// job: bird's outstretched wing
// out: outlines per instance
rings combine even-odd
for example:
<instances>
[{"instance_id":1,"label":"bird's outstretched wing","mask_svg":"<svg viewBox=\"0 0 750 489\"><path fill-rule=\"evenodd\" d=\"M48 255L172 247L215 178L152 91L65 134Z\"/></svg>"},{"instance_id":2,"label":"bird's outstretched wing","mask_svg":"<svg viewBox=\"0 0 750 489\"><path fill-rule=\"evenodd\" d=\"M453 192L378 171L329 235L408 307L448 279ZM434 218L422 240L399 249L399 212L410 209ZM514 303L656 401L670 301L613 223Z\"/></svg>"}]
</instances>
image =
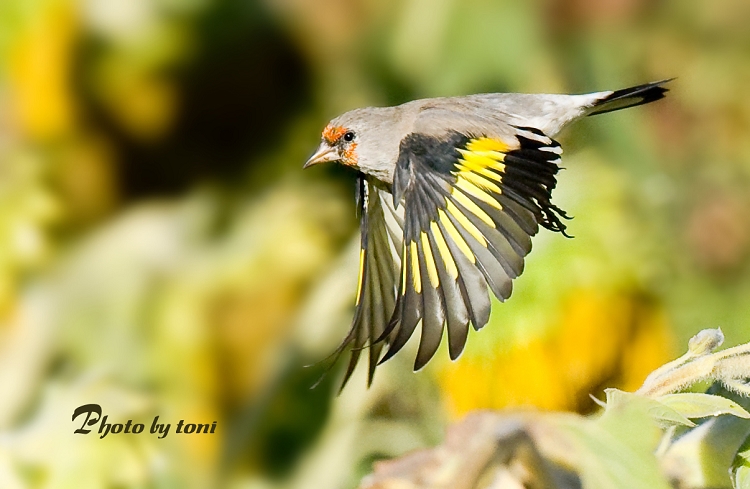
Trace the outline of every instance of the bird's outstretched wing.
<instances>
[{"instance_id":1,"label":"bird's outstretched wing","mask_svg":"<svg viewBox=\"0 0 750 489\"><path fill-rule=\"evenodd\" d=\"M567 215L550 202L559 168L561 149L558 143L533 128L517 127L512 141L491 137L450 132L441 137L412 133L402 140L392 188L395 205L402 203L405 209L399 287L394 311L387 327L379 337L388 339L389 348L379 363L389 359L403 347L422 320L421 339L414 367L419 370L431 359L438 347L446 324L450 357L455 360L464 348L470 323L477 331L489 321L490 305L487 288L501 301L510 297L513 279L522 274L525 257L531 249L531 236L537 233L539 225L564 234L565 226L559 218Z\"/></svg>"},{"instance_id":2,"label":"bird's outstretched wing","mask_svg":"<svg viewBox=\"0 0 750 489\"><path fill-rule=\"evenodd\" d=\"M358 180L358 203L361 232L360 266L355 313L351 328L336 353L341 355L347 348L352 352L341 388L350 378L362 353L369 354L368 386L372 380L376 366L389 359L403 347L422 320L422 333L414 368L419 370L432 358L440 343L446 324L450 357L455 360L464 349L470 325L479 330L488 322L490 313L488 289L502 301L510 296L513 279L520 275L524 267L523 258L531 251L531 237L537 233L539 225L564 233L565 226L558 217L566 214L550 202L561 153L559 144L534 128L515 127L513 141L505 142L496 137L470 136L455 132L439 137L411 133L402 140L391 193L361 176ZM381 358L385 344L389 348Z\"/></svg>"},{"instance_id":3,"label":"bird's outstretched wing","mask_svg":"<svg viewBox=\"0 0 750 489\"><path fill-rule=\"evenodd\" d=\"M336 353L340 354L349 346L351 350L351 355L341 388L348 382L363 351L369 354L369 365L368 386L371 382L384 345L384 341L378 341L388 326L396 302L403 236L403 208L397 211L393 206L391 194L368 181L364 176L359 176L357 184L357 200L360 219L361 242L358 284L356 296L356 308L351 328Z\"/></svg>"}]
</instances>

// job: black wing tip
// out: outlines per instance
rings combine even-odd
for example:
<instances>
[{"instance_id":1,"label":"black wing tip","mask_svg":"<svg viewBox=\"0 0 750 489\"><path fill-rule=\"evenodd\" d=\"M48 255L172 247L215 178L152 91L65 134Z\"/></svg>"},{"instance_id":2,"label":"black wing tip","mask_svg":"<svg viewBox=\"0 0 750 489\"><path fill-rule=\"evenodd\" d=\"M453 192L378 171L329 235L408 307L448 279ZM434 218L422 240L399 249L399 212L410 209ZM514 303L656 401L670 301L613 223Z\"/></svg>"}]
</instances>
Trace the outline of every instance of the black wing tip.
<instances>
[{"instance_id":1,"label":"black wing tip","mask_svg":"<svg viewBox=\"0 0 750 489\"><path fill-rule=\"evenodd\" d=\"M553 232L558 232L567 238L571 239L575 237L567 233L567 225L562 222L560 218L567 220L571 220L573 216L569 216L566 212L555 205L550 203L543 203L541 211L544 217L540 224L540 225Z\"/></svg>"},{"instance_id":2,"label":"black wing tip","mask_svg":"<svg viewBox=\"0 0 750 489\"><path fill-rule=\"evenodd\" d=\"M449 336L448 350L450 361L456 361L460 357L464 350L468 339L469 324L468 322L464 325L462 325L462 334L460 338L452 338Z\"/></svg>"},{"instance_id":3,"label":"black wing tip","mask_svg":"<svg viewBox=\"0 0 750 489\"><path fill-rule=\"evenodd\" d=\"M391 345L390 345L388 349L381 359L378 361L377 366L381 365L392 358L399 350L400 352L401 347L396 347L395 348L393 344Z\"/></svg>"},{"instance_id":4,"label":"black wing tip","mask_svg":"<svg viewBox=\"0 0 750 489\"><path fill-rule=\"evenodd\" d=\"M429 358L425 360L420 358L418 355L415 359L413 367L413 372L417 372L423 369L429 362L429 361L432 357Z\"/></svg>"},{"instance_id":5,"label":"black wing tip","mask_svg":"<svg viewBox=\"0 0 750 489\"><path fill-rule=\"evenodd\" d=\"M421 370L435 357L442 341L444 324L442 321L438 327L440 328L438 335L439 335L439 340L435 343L431 341L429 343L425 343L425 331L423 331L417 355L413 367L413 371L416 372ZM437 327L433 323L432 328ZM429 332L434 334L434 331Z\"/></svg>"},{"instance_id":6,"label":"black wing tip","mask_svg":"<svg viewBox=\"0 0 750 489\"><path fill-rule=\"evenodd\" d=\"M463 352L463 347L458 351L457 352L451 351L449 348L449 356L450 360L454 362L460 357L462 352Z\"/></svg>"}]
</instances>

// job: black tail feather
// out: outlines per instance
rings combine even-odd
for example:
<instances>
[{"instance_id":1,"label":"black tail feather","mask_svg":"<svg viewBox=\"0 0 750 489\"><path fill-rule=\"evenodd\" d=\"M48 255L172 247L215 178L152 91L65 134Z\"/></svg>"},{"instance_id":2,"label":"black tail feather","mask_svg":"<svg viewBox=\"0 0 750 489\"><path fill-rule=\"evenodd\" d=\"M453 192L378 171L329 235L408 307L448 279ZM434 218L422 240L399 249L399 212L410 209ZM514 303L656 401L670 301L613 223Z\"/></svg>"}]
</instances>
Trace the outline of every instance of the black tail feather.
<instances>
[{"instance_id":1,"label":"black tail feather","mask_svg":"<svg viewBox=\"0 0 750 489\"><path fill-rule=\"evenodd\" d=\"M673 78L664 80L623 89L614 91L611 94L595 103L588 115L596 115L645 104L658 100L664 97L668 89L663 87L662 85L675 79Z\"/></svg>"}]
</instances>

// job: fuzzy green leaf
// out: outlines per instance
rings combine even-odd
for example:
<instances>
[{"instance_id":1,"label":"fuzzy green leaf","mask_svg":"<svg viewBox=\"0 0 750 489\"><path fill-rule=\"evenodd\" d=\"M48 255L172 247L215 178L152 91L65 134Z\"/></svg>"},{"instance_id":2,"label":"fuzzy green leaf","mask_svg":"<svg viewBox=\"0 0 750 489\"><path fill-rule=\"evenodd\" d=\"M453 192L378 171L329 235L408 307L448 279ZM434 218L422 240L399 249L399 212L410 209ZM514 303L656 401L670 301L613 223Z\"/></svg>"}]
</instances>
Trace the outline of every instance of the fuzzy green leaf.
<instances>
[{"instance_id":1,"label":"fuzzy green leaf","mask_svg":"<svg viewBox=\"0 0 750 489\"><path fill-rule=\"evenodd\" d=\"M718 416L724 414L730 414L742 418L750 419L750 414L737 403L724 397L714 395L698 393L680 393L676 394L670 394L658 397L656 400L687 418L699 418L711 416Z\"/></svg>"},{"instance_id":2,"label":"fuzzy green leaf","mask_svg":"<svg viewBox=\"0 0 750 489\"><path fill-rule=\"evenodd\" d=\"M696 426L695 424L678 411L671 407L664 404L657 400L611 388L605 390L607 407L607 412L614 410L621 409L625 406L629 406L643 410L653 419L661 425L682 425L690 427Z\"/></svg>"}]
</instances>

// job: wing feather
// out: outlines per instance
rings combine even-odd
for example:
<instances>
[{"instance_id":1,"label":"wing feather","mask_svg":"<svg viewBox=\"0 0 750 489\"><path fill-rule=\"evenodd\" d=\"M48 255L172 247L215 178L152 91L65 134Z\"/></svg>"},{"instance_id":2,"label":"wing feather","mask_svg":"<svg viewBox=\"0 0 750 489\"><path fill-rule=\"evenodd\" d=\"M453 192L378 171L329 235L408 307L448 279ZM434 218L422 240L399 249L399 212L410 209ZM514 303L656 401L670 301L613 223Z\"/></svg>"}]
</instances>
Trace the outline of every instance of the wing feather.
<instances>
[{"instance_id":1,"label":"wing feather","mask_svg":"<svg viewBox=\"0 0 750 489\"><path fill-rule=\"evenodd\" d=\"M508 242L516 254L522 257L528 254L531 249L531 235L525 231L523 227L516 221L510 211L507 207L500 210L475 200L476 204L489 215L495 224L495 228ZM470 196L468 197L473 200L474 198Z\"/></svg>"},{"instance_id":2,"label":"wing feather","mask_svg":"<svg viewBox=\"0 0 750 489\"><path fill-rule=\"evenodd\" d=\"M449 213L449 218L468 246L475 258L475 265L483 275L487 284L494 295L503 300L507 299L510 295L511 291L511 279L505 272L501 264L493 257L491 252L487 249L487 241L481 242L469 231L460 222L454 214Z\"/></svg>"},{"instance_id":3,"label":"wing feather","mask_svg":"<svg viewBox=\"0 0 750 489\"><path fill-rule=\"evenodd\" d=\"M402 279L402 292L398 299L389 327L393 328L397 327L393 340L379 364L388 360L404 346L413 334L422 315L421 280L419 275L414 273L414 258L410 246L405 246L402 255L402 268L404 272ZM419 283L420 291L416 290Z\"/></svg>"},{"instance_id":4,"label":"wing feather","mask_svg":"<svg viewBox=\"0 0 750 489\"><path fill-rule=\"evenodd\" d=\"M338 358L345 350L350 349L350 357L341 386L342 390L351 377L363 352L368 352L368 385L372 382L375 370L384 346L383 342L378 340L381 336L386 337L391 312L395 307L400 257L394 250L401 245L402 233L399 227L400 215L389 206L389 198L382 198L384 192L361 176L358 180L357 201L359 208L361 240L360 257L360 265L356 301L356 309L350 330L334 354Z\"/></svg>"},{"instance_id":5,"label":"wing feather","mask_svg":"<svg viewBox=\"0 0 750 489\"><path fill-rule=\"evenodd\" d=\"M378 287L368 287L370 299L370 306L372 313L372 321L368 333L370 346L368 368L368 386L372 383L376 367L383 347L383 343L374 341L383 333L387 324L386 311L392 310L394 301L392 288L388 284L396 283L388 274L391 256L383 257L379 255L375 260L375 265L367 271L372 274L372 283L377 283ZM381 239L376 239L373 248L380 250L384 244ZM383 228L376 237L381 238L385 231Z\"/></svg>"},{"instance_id":6,"label":"wing feather","mask_svg":"<svg viewBox=\"0 0 750 489\"><path fill-rule=\"evenodd\" d=\"M453 201L457 209L463 213L468 220L481 235L484 239L484 244L494 258L503 268L505 272L510 279L518 277L523 272L523 254L517 252L505 235L500 232L497 225L493 222L489 225L482 219L458 202Z\"/></svg>"},{"instance_id":7,"label":"wing feather","mask_svg":"<svg viewBox=\"0 0 750 489\"><path fill-rule=\"evenodd\" d=\"M445 315L450 358L455 361L463 350L468 334L470 319L466 304L460 290L458 272L441 230L437 224L432 224L431 232L427 234L432 251L437 249L437 253L433 251L440 287L437 288ZM448 270L450 263L455 272Z\"/></svg>"},{"instance_id":8,"label":"wing feather","mask_svg":"<svg viewBox=\"0 0 750 489\"><path fill-rule=\"evenodd\" d=\"M445 318L442 303L438 291L439 284L434 261L431 266L427 259L433 259L428 239L423 231L422 238L416 242L421 276L422 296L422 309L423 313L421 338L414 366L414 371L423 368L434 355L440 344L442 337ZM430 276L433 269L435 270L434 277Z\"/></svg>"},{"instance_id":9,"label":"wing feather","mask_svg":"<svg viewBox=\"0 0 750 489\"><path fill-rule=\"evenodd\" d=\"M458 272L457 284L464 303L465 304L474 329L479 330L489 321L491 303L488 295L486 282L479 270L475 266L458 247L453 239L448 239L447 244L457 266ZM443 235L446 235L445 225L441 221L439 225Z\"/></svg>"}]
</instances>

